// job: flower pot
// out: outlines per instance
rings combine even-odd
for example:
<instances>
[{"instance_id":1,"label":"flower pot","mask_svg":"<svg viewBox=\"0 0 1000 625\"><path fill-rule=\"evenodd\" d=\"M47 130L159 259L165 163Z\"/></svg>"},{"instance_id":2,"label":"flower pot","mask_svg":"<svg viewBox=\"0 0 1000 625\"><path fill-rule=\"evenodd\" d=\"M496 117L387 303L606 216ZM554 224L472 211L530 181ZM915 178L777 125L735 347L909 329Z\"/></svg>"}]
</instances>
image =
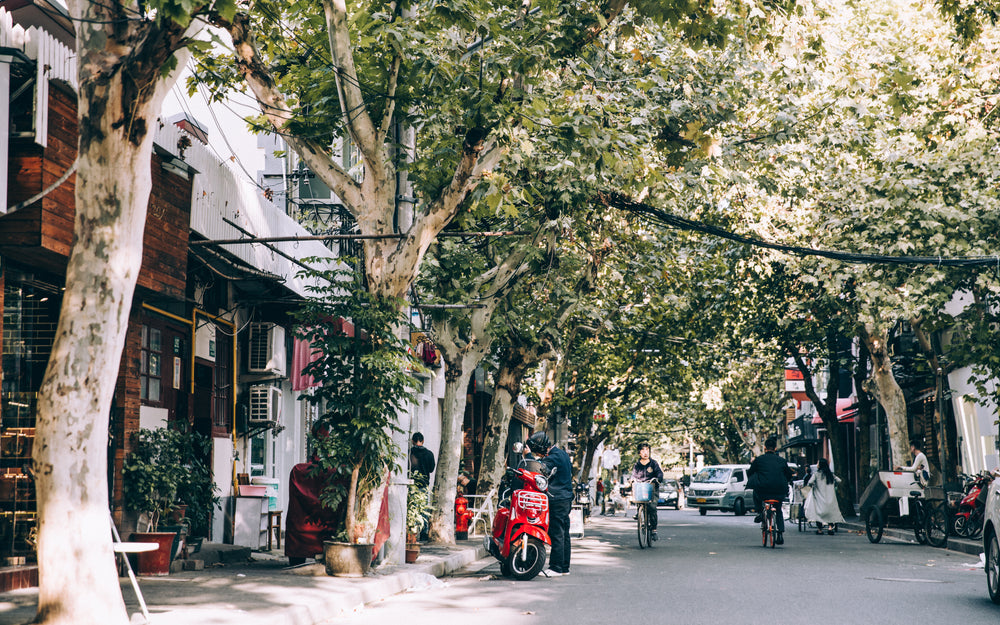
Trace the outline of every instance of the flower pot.
<instances>
[{"instance_id":1,"label":"flower pot","mask_svg":"<svg viewBox=\"0 0 1000 625\"><path fill-rule=\"evenodd\" d=\"M373 557L374 544L368 543L362 543L358 544L329 541L324 541L323 550L326 573L331 576L350 577L361 577L368 571Z\"/></svg>"},{"instance_id":2,"label":"flower pot","mask_svg":"<svg viewBox=\"0 0 1000 625\"><path fill-rule=\"evenodd\" d=\"M405 562L410 564L415 563L420 553L420 543L407 543L405 549Z\"/></svg>"},{"instance_id":3,"label":"flower pot","mask_svg":"<svg viewBox=\"0 0 1000 625\"><path fill-rule=\"evenodd\" d=\"M186 515L186 511L188 506L184 504L180 504L175 507L168 515L167 519L170 525L179 525Z\"/></svg>"},{"instance_id":4,"label":"flower pot","mask_svg":"<svg viewBox=\"0 0 1000 625\"><path fill-rule=\"evenodd\" d=\"M158 547L155 551L141 552L137 554L137 570L140 575L168 575L170 571L170 565L172 558L172 548L177 532L137 532L132 534L131 541L138 542L157 543Z\"/></svg>"},{"instance_id":5,"label":"flower pot","mask_svg":"<svg viewBox=\"0 0 1000 625\"><path fill-rule=\"evenodd\" d=\"M174 540L171 549L171 560L178 558L183 551L184 541L183 543L185 527L182 525L164 525L162 524L157 527L157 532L170 532L174 534Z\"/></svg>"}]
</instances>

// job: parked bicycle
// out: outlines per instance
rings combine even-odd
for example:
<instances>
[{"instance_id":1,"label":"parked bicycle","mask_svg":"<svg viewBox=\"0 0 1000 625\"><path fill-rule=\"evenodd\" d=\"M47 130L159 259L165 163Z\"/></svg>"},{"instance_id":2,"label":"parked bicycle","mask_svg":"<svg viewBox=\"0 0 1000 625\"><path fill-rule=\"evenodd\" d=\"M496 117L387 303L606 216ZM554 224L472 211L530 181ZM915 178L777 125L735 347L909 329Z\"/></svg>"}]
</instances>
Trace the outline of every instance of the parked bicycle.
<instances>
[{"instance_id":1,"label":"parked bicycle","mask_svg":"<svg viewBox=\"0 0 1000 625\"><path fill-rule=\"evenodd\" d=\"M879 543L887 525L913 530L915 538L919 544L929 544L936 547L944 547L947 543L949 528L949 518L943 489L934 487L920 488L911 472L897 472L882 471L875 477L862 499L869 502L864 511L866 534L870 542Z\"/></svg>"}]
</instances>

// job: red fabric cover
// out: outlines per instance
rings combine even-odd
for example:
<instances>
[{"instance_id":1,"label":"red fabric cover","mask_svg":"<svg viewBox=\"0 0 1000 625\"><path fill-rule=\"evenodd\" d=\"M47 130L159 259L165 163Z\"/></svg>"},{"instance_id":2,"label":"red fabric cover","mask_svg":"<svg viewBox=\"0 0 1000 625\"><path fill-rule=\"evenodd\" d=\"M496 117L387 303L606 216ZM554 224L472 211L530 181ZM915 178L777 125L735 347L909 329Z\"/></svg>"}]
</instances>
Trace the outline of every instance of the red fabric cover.
<instances>
[{"instance_id":1,"label":"red fabric cover","mask_svg":"<svg viewBox=\"0 0 1000 625\"><path fill-rule=\"evenodd\" d=\"M294 466L289 477L289 501L285 524L285 553L286 557L311 558L323 552L323 542L334 534L338 516L337 512L324 507L320 504L319 495L326 481L326 475L311 476L312 463L301 463Z\"/></svg>"},{"instance_id":2,"label":"red fabric cover","mask_svg":"<svg viewBox=\"0 0 1000 625\"><path fill-rule=\"evenodd\" d=\"M294 338L293 345L293 352L291 376L292 388L293 391L302 391L312 387L319 386L312 376L301 373L305 367L319 358L320 356L319 352L313 352L309 341L298 338Z\"/></svg>"},{"instance_id":3,"label":"red fabric cover","mask_svg":"<svg viewBox=\"0 0 1000 625\"><path fill-rule=\"evenodd\" d=\"M387 481L380 508L379 518L376 530L373 552L373 559L377 554L388 539L390 534L389 511L388 503L389 501L389 481Z\"/></svg>"}]
</instances>

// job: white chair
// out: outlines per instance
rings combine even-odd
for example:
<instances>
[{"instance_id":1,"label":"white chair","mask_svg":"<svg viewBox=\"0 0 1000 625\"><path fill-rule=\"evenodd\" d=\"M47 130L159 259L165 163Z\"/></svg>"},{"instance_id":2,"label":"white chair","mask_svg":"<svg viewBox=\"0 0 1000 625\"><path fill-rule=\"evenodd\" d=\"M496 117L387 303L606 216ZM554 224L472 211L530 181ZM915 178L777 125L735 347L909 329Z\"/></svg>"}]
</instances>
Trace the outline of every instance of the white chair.
<instances>
[{"instance_id":1,"label":"white chair","mask_svg":"<svg viewBox=\"0 0 1000 625\"><path fill-rule=\"evenodd\" d=\"M496 510L496 498L498 494L499 483L497 484L485 495L465 495L468 502L468 510L473 514L469 524L469 531L470 535L486 535L491 532ZM482 534L477 531L477 527L480 522L483 526L483 530Z\"/></svg>"}]
</instances>

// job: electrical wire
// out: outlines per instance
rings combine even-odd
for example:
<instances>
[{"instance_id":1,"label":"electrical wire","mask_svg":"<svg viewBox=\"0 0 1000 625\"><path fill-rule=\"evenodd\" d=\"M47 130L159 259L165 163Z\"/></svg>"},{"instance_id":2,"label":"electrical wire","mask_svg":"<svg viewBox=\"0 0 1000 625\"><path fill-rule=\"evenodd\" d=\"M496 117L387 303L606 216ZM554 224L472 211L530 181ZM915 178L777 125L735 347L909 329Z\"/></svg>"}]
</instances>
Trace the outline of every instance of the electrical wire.
<instances>
[{"instance_id":1,"label":"electrical wire","mask_svg":"<svg viewBox=\"0 0 1000 625\"><path fill-rule=\"evenodd\" d=\"M848 263L862 264L912 265L960 267L1000 266L1000 256L949 257L939 256L892 256L852 253L833 250L820 250L798 246L776 243L734 233L721 228L681 217L641 202L635 202L623 194L616 192L599 192L598 198L604 205L638 215L645 216L662 225L683 230L698 232L749 245L788 253L800 256L817 256Z\"/></svg>"}]
</instances>

